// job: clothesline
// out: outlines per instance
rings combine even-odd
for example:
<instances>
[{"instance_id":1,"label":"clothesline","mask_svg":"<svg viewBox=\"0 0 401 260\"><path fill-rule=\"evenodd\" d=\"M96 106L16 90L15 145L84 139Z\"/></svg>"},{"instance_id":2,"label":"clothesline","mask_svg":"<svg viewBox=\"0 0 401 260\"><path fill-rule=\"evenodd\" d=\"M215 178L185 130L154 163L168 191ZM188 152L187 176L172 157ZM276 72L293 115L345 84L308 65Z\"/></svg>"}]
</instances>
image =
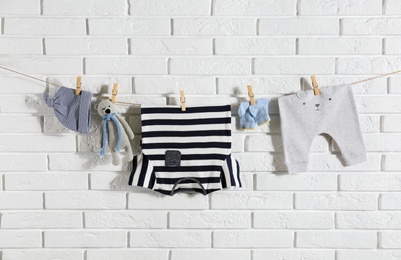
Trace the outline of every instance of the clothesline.
<instances>
[{"instance_id":1,"label":"clothesline","mask_svg":"<svg viewBox=\"0 0 401 260\"><path fill-rule=\"evenodd\" d=\"M0 68L14 73L17 74L33 79L39 81L53 85L58 87L62 87L61 85L51 82L46 81L29 75L24 73L13 70L2 66L0 66ZM132 105L136 105L140 106L139 104L127 102L115 101L115 103L125 104Z\"/></svg>"},{"instance_id":2,"label":"clothesline","mask_svg":"<svg viewBox=\"0 0 401 260\"><path fill-rule=\"evenodd\" d=\"M51 82L46 81L32 76L24 73L20 72L1 66L0 67L1 69L9 71L35 80L50 84L58 87L62 87L61 85ZM397 70L389 73L383 74L373 77L365 79L351 83L350 85L354 85L365 82L388 76L395 74L401 73L401 70ZM129 105L137 105L139 104L129 102L115 101L115 103L117 103Z\"/></svg>"},{"instance_id":3,"label":"clothesline","mask_svg":"<svg viewBox=\"0 0 401 260\"><path fill-rule=\"evenodd\" d=\"M353 85L369 81L379 78L385 77L391 75L399 73L401 73L401 70L396 70L398 71L394 71L386 74L383 74L373 77L358 81L351 83L351 85Z\"/></svg>"}]
</instances>

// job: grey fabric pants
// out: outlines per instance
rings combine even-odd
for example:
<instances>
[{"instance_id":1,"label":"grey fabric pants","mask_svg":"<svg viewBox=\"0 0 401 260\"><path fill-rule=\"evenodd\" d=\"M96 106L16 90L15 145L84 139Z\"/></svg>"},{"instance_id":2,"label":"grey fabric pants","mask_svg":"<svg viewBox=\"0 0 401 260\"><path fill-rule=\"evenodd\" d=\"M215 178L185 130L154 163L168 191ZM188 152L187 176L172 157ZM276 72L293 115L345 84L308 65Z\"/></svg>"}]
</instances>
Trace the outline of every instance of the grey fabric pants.
<instances>
[{"instance_id":1,"label":"grey fabric pants","mask_svg":"<svg viewBox=\"0 0 401 260\"><path fill-rule=\"evenodd\" d=\"M286 164L289 173L308 172L308 165L310 148L314 138L318 135L324 133L330 135L335 141L340 149L343 158L347 166L357 164L367 160L366 151L361 132L353 94L351 85L344 85L340 86L332 86L320 89L321 93L317 96L313 95L313 90L303 91L290 95L278 98L281 123L282 138Z\"/></svg>"}]
</instances>

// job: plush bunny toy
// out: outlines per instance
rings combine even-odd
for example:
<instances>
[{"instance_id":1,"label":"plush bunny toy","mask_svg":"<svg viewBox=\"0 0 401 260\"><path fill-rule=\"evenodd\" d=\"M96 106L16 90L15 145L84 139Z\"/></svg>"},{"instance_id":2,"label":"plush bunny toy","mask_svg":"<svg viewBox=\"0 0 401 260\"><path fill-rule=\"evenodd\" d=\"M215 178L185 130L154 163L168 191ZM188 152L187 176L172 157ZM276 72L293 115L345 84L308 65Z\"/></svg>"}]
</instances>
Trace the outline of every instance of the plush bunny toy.
<instances>
[{"instance_id":1,"label":"plush bunny toy","mask_svg":"<svg viewBox=\"0 0 401 260\"><path fill-rule=\"evenodd\" d=\"M102 124L102 147L100 153L103 157L107 143L108 142L111 151L112 157L112 161L113 165L118 165L122 162L119 155L120 149L125 149L126 153L126 161L133 161L133 153L131 145L130 140L134 138L134 134L128 124L121 116L117 114L114 104L109 100L104 100L94 106L95 108L103 119Z\"/></svg>"}]
</instances>

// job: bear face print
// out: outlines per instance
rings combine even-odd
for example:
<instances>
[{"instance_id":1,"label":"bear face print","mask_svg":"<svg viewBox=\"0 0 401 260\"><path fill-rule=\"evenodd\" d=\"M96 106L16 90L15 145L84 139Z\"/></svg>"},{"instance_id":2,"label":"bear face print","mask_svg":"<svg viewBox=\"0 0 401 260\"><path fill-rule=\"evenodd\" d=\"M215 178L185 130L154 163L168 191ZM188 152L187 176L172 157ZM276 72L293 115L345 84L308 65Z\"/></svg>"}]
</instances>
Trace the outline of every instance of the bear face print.
<instances>
[{"instance_id":1,"label":"bear face print","mask_svg":"<svg viewBox=\"0 0 401 260\"><path fill-rule=\"evenodd\" d=\"M334 92L334 87L329 86L331 87L321 88L320 90L321 94L317 96L314 95L313 92L309 91L309 92L304 91L300 91L296 93L296 95L301 102L302 106L308 109L309 110L311 106L312 106L315 112L317 112L321 111L323 105L327 102L331 102L332 100L332 96Z\"/></svg>"}]
</instances>

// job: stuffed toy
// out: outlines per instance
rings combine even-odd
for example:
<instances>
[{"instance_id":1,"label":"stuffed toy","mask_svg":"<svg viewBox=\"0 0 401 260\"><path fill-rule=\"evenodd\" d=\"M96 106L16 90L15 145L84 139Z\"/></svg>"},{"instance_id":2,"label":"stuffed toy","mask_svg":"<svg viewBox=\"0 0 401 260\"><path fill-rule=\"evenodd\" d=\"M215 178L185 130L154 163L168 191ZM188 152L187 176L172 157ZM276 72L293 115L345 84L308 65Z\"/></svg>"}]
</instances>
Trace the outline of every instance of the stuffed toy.
<instances>
[{"instance_id":1,"label":"stuffed toy","mask_svg":"<svg viewBox=\"0 0 401 260\"><path fill-rule=\"evenodd\" d=\"M118 165L122 162L119 155L120 149L125 149L126 153L126 161L129 162L133 160L133 153L131 145L130 140L134 138L134 134L128 124L121 116L117 114L114 104L109 100L102 100L100 103L95 105L95 108L103 119L102 124L102 147L100 153L101 157L104 155L106 146L108 142L112 157L112 161L113 165Z\"/></svg>"}]
</instances>

